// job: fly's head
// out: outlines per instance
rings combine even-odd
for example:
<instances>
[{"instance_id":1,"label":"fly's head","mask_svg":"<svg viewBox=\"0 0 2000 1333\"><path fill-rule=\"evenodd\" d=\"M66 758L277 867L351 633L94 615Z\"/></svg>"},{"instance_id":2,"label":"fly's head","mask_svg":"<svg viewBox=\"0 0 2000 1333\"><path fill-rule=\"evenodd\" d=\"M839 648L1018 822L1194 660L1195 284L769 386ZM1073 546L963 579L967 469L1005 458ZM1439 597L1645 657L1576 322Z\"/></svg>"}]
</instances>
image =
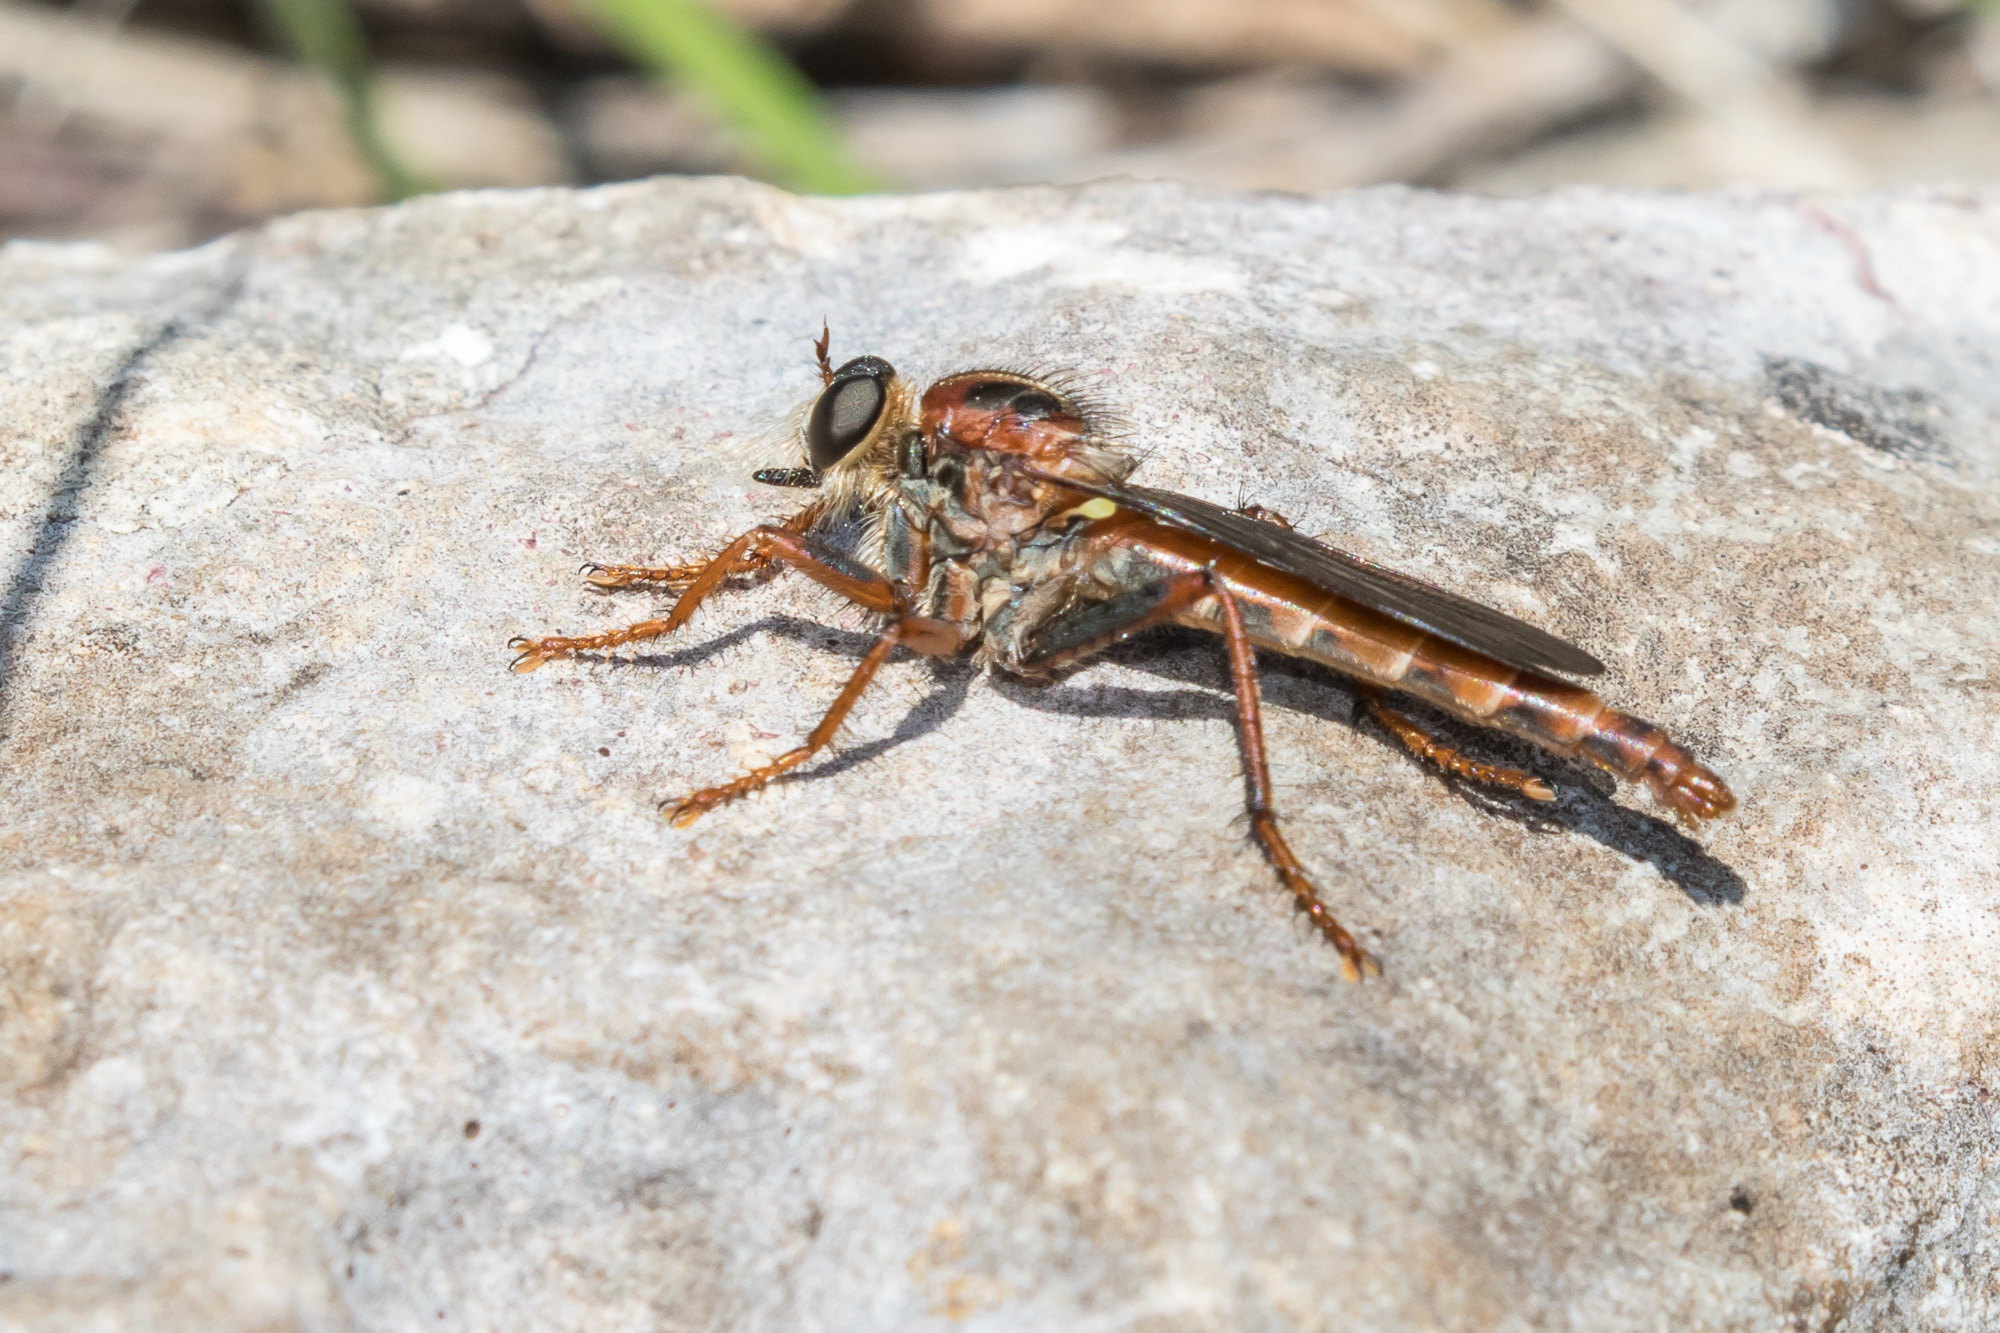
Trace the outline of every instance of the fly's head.
<instances>
[{"instance_id":1,"label":"fly's head","mask_svg":"<svg viewBox=\"0 0 2000 1333\"><path fill-rule=\"evenodd\" d=\"M1106 442L1103 414L1058 377L1003 370L964 371L939 379L920 395L882 357L862 356L833 367L824 330L815 345L823 388L797 419L795 440L803 466L764 469L753 474L760 483L821 489L820 512L860 519L877 531L891 509L930 514L965 532L983 531L1002 540L1029 532L1079 504L1079 497L1057 485L1023 475L1022 469L1104 484L1122 481L1136 463Z\"/></svg>"},{"instance_id":2,"label":"fly's head","mask_svg":"<svg viewBox=\"0 0 2000 1333\"><path fill-rule=\"evenodd\" d=\"M919 407L919 419L931 475L951 484L962 506L995 527L1017 533L1043 524L1051 515L1077 504L1076 495L1020 474L1017 467L1102 484L1120 482L1136 464L1108 444L1092 422L1095 414L1072 393L1049 380L1009 371L983 370L955 373L934 383L924 392Z\"/></svg>"},{"instance_id":3,"label":"fly's head","mask_svg":"<svg viewBox=\"0 0 2000 1333\"><path fill-rule=\"evenodd\" d=\"M823 371L824 387L797 423L797 443L805 467L763 469L754 478L769 485L822 488L829 512L877 511L886 503L908 442L917 437L917 394L886 360L866 355Z\"/></svg>"}]
</instances>

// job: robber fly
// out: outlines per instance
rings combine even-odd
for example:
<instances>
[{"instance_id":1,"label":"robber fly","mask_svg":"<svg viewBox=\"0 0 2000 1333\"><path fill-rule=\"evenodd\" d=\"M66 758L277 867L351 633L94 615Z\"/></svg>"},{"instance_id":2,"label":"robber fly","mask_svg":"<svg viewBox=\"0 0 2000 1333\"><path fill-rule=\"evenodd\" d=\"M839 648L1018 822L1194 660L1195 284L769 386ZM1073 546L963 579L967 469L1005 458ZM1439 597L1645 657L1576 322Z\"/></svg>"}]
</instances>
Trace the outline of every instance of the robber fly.
<instances>
[{"instance_id":1,"label":"robber fly","mask_svg":"<svg viewBox=\"0 0 2000 1333\"><path fill-rule=\"evenodd\" d=\"M1546 802L1556 793L1531 773L1472 761L1385 700L1387 689L1645 785L1656 800L1688 823L1718 817L1736 804L1723 781L1652 724L1616 710L1563 676L1598 676L1605 668L1590 654L1517 619L1306 538L1269 510L1228 508L1127 482L1136 463L1100 430L1101 415L1062 384L1007 370L952 373L919 392L882 359L866 355L832 367L824 330L815 347L823 387L796 430L801 465L756 473L767 484L818 488L816 500L785 522L752 528L704 563L664 567L585 565L590 583L603 588L664 584L680 595L667 615L601 634L514 639L514 671L527 672L552 659L651 639L677 630L733 577L793 569L880 618L881 632L805 743L731 781L661 805L677 827L764 786L822 751L897 646L936 657L962 654L1023 677L1050 677L1152 627L1175 623L1220 634L1229 660L1250 833L1284 885L1338 953L1351 981L1380 969L1330 912L1278 828L1265 756L1255 650L1305 657L1352 677L1372 715L1415 754L1454 775Z\"/></svg>"}]
</instances>

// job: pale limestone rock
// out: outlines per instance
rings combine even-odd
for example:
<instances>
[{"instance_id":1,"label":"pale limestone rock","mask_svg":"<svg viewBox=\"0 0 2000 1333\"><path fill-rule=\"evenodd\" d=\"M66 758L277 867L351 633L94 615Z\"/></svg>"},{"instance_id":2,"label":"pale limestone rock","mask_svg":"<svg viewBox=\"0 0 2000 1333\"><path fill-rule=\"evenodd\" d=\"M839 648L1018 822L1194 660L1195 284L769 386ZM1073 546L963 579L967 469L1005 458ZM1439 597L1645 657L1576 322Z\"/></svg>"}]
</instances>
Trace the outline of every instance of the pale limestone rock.
<instances>
[{"instance_id":1,"label":"pale limestone rock","mask_svg":"<svg viewBox=\"0 0 2000 1333\"><path fill-rule=\"evenodd\" d=\"M1508 202L1387 190L1313 199L1125 186L828 202L710 181L429 199L388 211L300 216L191 254L125 262L83 248L0 251L0 571L7 583L0 842L0 1320L17 1329L846 1329L1973 1328L2000 1322L1994 1079L1999 1076L2000 194L1662 196L1581 191ZM1051 690L903 661L858 711L845 754L777 792L675 832L653 805L789 744L812 723L865 642L851 620L791 580L733 598L637 661L506 673L508 635L637 619L656 602L587 593L580 561L690 558L797 499L749 484L757 434L815 387L807 342L826 314L838 356L875 351L917 376L993 361L1071 366L1129 414L1147 483L1266 503L1357 551L1530 616L1607 660L1606 692L1709 757L1744 806L1694 839L1569 764L1536 761L1563 793L1546 817L1451 789L1363 727L1336 679L1273 668L1265 692L1291 839L1387 968L1381 983L1348 987L1243 841L1219 650L1183 637L1135 647Z\"/></svg>"}]
</instances>

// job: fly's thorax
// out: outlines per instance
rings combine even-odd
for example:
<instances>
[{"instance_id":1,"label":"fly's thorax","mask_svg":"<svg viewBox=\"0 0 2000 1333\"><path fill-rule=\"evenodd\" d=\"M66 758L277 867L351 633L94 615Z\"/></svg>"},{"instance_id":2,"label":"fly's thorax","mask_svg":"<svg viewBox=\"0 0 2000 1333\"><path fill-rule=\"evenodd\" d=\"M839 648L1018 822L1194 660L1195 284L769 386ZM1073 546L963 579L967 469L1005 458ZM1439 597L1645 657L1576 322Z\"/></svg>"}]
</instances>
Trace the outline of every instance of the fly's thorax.
<instances>
[{"instance_id":1,"label":"fly's thorax","mask_svg":"<svg viewBox=\"0 0 2000 1333\"><path fill-rule=\"evenodd\" d=\"M996 557L1004 564L1023 533L1035 530L1042 516L1030 497L1016 493L1015 484L1026 480L1006 475L989 457L953 453L932 463L922 478L897 477L892 484L896 504L913 525L927 532L933 558L976 555L986 564Z\"/></svg>"},{"instance_id":2,"label":"fly's thorax","mask_svg":"<svg viewBox=\"0 0 2000 1333\"><path fill-rule=\"evenodd\" d=\"M1046 622L1080 602L1101 600L1108 594L1097 579L1098 566L1104 562L1102 543L1087 523L1069 525L1059 532L1047 531L1013 548L1007 563L984 570L978 584L983 660L1010 670L1021 670L1033 655L1036 634Z\"/></svg>"},{"instance_id":3,"label":"fly's thorax","mask_svg":"<svg viewBox=\"0 0 2000 1333\"><path fill-rule=\"evenodd\" d=\"M896 506L910 526L926 534L932 559L944 559L966 554L980 546L988 536L985 527L961 508L956 490L938 479L926 476L916 478L898 477L893 485Z\"/></svg>"},{"instance_id":4,"label":"fly's thorax","mask_svg":"<svg viewBox=\"0 0 2000 1333\"><path fill-rule=\"evenodd\" d=\"M1052 484L1023 475L1008 464L1007 456L983 451L964 454L958 497L960 507L986 528L993 543L1017 544L1038 534L1058 512L1074 506L1075 497Z\"/></svg>"},{"instance_id":5,"label":"fly's thorax","mask_svg":"<svg viewBox=\"0 0 2000 1333\"><path fill-rule=\"evenodd\" d=\"M918 409L919 423L934 461L952 454L984 453L1008 456L1039 471L1102 483L1120 481L1133 469L1134 462L1108 445L1092 421L1093 411L1064 386L1017 372L997 370L959 372L935 382L924 392Z\"/></svg>"},{"instance_id":6,"label":"fly's thorax","mask_svg":"<svg viewBox=\"0 0 2000 1333\"><path fill-rule=\"evenodd\" d=\"M1058 391L1024 375L1002 371L969 371L951 375L932 384L923 395L919 410L922 429L934 446L960 450L994 450L1019 454L1043 467L1055 465L1076 439L1088 436L1089 428L1080 409Z\"/></svg>"},{"instance_id":7,"label":"fly's thorax","mask_svg":"<svg viewBox=\"0 0 2000 1333\"><path fill-rule=\"evenodd\" d=\"M983 661L1016 671L1032 656L1035 633L1050 618L1062 612L1075 601L1074 580L1065 574L1019 582L1007 577L992 577L980 583L979 596Z\"/></svg>"}]
</instances>

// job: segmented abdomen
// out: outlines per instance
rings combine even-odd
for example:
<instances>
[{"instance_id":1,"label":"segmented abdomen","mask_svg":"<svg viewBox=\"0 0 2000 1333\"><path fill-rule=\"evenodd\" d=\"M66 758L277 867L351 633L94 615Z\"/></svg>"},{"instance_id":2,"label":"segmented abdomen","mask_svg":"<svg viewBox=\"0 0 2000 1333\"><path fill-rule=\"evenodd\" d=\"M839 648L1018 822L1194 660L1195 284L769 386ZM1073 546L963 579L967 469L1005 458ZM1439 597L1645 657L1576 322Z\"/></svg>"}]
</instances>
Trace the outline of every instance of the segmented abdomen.
<instances>
[{"instance_id":1,"label":"segmented abdomen","mask_svg":"<svg viewBox=\"0 0 2000 1333\"><path fill-rule=\"evenodd\" d=\"M1124 531L1118 542L1164 573L1212 567L1228 582L1242 606L1246 630L1261 647L1314 660L1369 683L1403 691L1467 721L1506 732L1564 756L1580 758L1626 780L1642 783L1667 807L1697 818L1713 818L1734 808L1735 799L1721 779L1650 722L1616 710L1588 689L1508 666L1258 564L1195 535L1147 523L1144 533ZM1209 598L1181 617L1183 623L1207 629L1219 627L1220 607Z\"/></svg>"}]
</instances>

